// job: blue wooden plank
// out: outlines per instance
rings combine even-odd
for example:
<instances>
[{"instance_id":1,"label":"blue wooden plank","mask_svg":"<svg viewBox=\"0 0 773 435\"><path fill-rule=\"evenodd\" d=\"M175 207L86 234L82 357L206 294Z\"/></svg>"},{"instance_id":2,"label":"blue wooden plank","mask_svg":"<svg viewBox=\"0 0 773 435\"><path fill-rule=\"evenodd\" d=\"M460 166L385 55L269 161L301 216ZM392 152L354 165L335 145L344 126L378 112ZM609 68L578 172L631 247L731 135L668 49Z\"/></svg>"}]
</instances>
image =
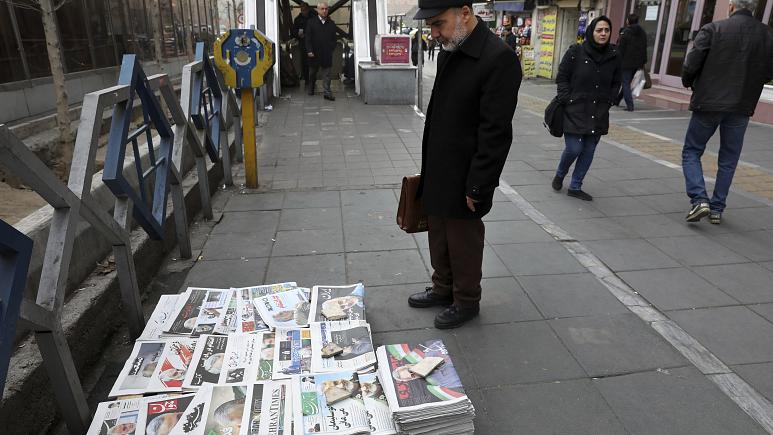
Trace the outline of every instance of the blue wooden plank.
<instances>
[{"instance_id":1,"label":"blue wooden plank","mask_svg":"<svg viewBox=\"0 0 773 435\"><path fill-rule=\"evenodd\" d=\"M191 118L195 126L200 129L206 128L205 147L212 163L219 161L220 147L221 110L223 96L218 84L216 73L205 48L204 42L197 42L194 60L202 62L202 74L193 75L191 108L192 108Z\"/></svg>"},{"instance_id":2,"label":"blue wooden plank","mask_svg":"<svg viewBox=\"0 0 773 435\"><path fill-rule=\"evenodd\" d=\"M5 382L10 359L13 350L16 325L19 317L22 298L25 287L30 263L33 244L32 240L0 219L0 391L4 391Z\"/></svg>"}]
</instances>

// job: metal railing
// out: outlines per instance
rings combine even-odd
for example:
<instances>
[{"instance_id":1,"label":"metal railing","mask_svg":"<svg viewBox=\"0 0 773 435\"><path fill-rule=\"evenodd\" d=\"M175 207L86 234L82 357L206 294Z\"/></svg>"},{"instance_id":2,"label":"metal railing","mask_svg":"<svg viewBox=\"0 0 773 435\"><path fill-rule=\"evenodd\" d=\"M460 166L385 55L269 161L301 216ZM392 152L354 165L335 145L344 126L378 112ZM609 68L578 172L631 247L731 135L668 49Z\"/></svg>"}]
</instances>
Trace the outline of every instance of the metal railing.
<instances>
[{"instance_id":1,"label":"metal railing","mask_svg":"<svg viewBox=\"0 0 773 435\"><path fill-rule=\"evenodd\" d=\"M33 330L59 406L70 433L86 433L91 415L61 323L61 317L77 228L82 218L111 243L123 306L132 340L141 334L145 324L130 237L133 218L152 239L164 239L168 194L171 190L177 240L181 257L191 258L191 249L181 173L185 151L192 153L196 166L204 216L211 219L212 210L205 154L213 161L222 160L225 184L232 184L229 133L234 133L237 155L241 155L239 112L233 92L225 87L221 78L205 56L202 42L197 48L197 60L183 67L181 96L179 101L166 73L146 77L135 55L124 56L118 85L85 95L68 183L64 185L5 125L0 125L0 163L12 174L18 177L53 207L53 211L36 300L22 299L32 242L0 220L0 378L4 382L14 340L15 324L19 318ZM115 197L112 217L91 195L103 111L112 109L112 119L102 179ZM142 124L131 133L131 113L136 100L142 103L143 117ZM132 147L136 177L124 171L127 145ZM141 153L143 134L147 151ZM169 111L170 119L162 108L161 100Z\"/></svg>"}]
</instances>

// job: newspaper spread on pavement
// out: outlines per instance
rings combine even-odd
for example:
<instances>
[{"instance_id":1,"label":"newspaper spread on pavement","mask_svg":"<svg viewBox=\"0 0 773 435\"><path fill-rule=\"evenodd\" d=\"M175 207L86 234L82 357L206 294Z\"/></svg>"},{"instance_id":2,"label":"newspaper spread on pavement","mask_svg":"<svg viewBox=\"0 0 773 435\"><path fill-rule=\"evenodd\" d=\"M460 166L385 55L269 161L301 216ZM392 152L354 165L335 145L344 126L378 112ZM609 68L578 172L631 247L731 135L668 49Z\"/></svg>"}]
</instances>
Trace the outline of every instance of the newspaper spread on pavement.
<instances>
[{"instance_id":1,"label":"newspaper spread on pavement","mask_svg":"<svg viewBox=\"0 0 773 435\"><path fill-rule=\"evenodd\" d=\"M220 323L215 326L214 331L215 334L226 335L237 332L237 327L239 318L238 311L238 299L236 290L230 289L229 301L224 314L220 321Z\"/></svg>"},{"instance_id":2,"label":"newspaper spread on pavement","mask_svg":"<svg viewBox=\"0 0 773 435\"><path fill-rule=\"evenodd\" d=\"M151 398L146 398L141 405L137 423L137 429L135 434L145 434L150 435L169 434L178 422L193 399L194 394L188 394L175 397L159 398L155 397Z\"/></svg>"},{"instance_id":3,"label":"newspaper spread on pavement","mask_svg":"<svg viewBox=\"0 0 773 435\"><path fill-rule=\"evenodd\" d=\"M262 384L254 384L248 387L245 411L241 429L241 435L292 435L292 391L290 381L273 381Z\"/></svg>"},{"instance_id":4,"label":"newspaper spread on pavement","mask_svg":"<svg viewBox=\"0 0 773 435\"><path fill-rule=\"evenodd\" d=\"M455 369L446 347L442 340L436 339L414 344L395 344L378 347L377 354L382 385L392 412L419 410L437 405L444 406L451 403L467 400L461 381ZM425 357L444 357L444 363L439 366L426 378L421 378L407 369Z\"/></svg>"},{"instance_id":5,"label":"newspaper spread on pavement","mask_svg":"<svg viewBox=\"0 0 773 435\"><path fill-rule=\"evenodd\" d=\"M265 381L273 379L273 370L275 350L275 332L265 332L261 334L261 342L258 367L255 376L254 381Z\"/></svg>"},{"instance_id":6,"label":"newspaper spread on pavement","mask_svg":"<svg viewBox=\"0 0 773 435\"><path fill-rule=\"evenodd\" d=\"M227 346L229 340L229 336L205 335L198 338L198 342L188 371L182 385L182 389L196 389L202 386L205 382L214 383L218 382L225 360L225 354Z\"/></svg>"},{"instance_id":7,"label":"newspaper spread on pavement","mask_svg":"<svg viewBox=\"0 0 773 435\"><path fill-rule=\"evenodd\" d=\"M240 433L245 408L246 396L248 385L215 385L207 383L198 390L177 424L169 434L212 435L231 435Z\"/></svg>"},{"instance_id":8,"label":"newspaper spread on pavement","mask_svg":"<svg viewBox=\"0 0 773 435\"><path fill-rule=\"evenodd\" d=\"M250 333L263 331L267 331L270 329L261 318L253 302L253 297L252 299L250 288L241 288L236 290L238 297L239 327L239 331L243 333Z\"/></svg>"},{"instance_id":9,"label":"newspaper spread on pavement","mask_svg":"<svg viewBox=\"0 0 773 435\"><path fill-rule=\"evenodd\" d=\"M321 312L329 305L338 305L347 315L347 320L366 320L364 300L365 289L362 283L346 286L323 286L317 285L312 288L311 304L309 318L311 322L321 322L326 320Z\"/></svg>"},{"instance_id":10,"label":"newspaper spread on pavement","mask_svg":"<svg viewBox=\"0 0 773 435\"><path fill-rule=\"evenodd\" d=\"M136 343L130 356L119 375L109 395L111 397L122 395L181 391L183 382L194 354L197 339L179 337L160 341L140 342Z\"/></svg>"},{"instance_id":11,"label":"newspaper spread on pavement","mask_svg":"<svg viewBox=\"0 0 773 435\"><path fill-rule=\"evenodd\" d=\"M229 289L210 289L207 293L206 300L202 303L196 323L191 335L195 337L202 335L215 333L215 328L220 325L227 312L232 291Z\"/></svg>"},{"instance_id":12,"label":"newspaper spread on pavement","mask_svg":"<svg viewBox=\"0 0 773 435\"><path fill-rule=\"evenodd\" d=\"M291 328L304 327L308 325L309 313L309 304L302 290L297 288L278 293L271 294L254 299L254 303L261 317L266 324L273 329L280 328Z\"/></svg>"},{"instance_id":13,"label":"newspaper spread on pavement","mask_svg":"<svg viewBox=\"0 0 773 435\"><path fill-rule=\"evenodd\" d=\"M98 404L94 417L88 430L86 435L136 434L136 430L139 412L141 405L148 399L140 397L131 399L102 402ZM168 396L162 394L154 397L157 401Z\"/></svg>"},{"instance_id":14,"label":"newspaper spread on pavement","mask_svg":"<svg viewBox=\"0 0 773 435\"><path fill-rule=\"evenodd\" d=\"M147 322L142 334L135 341L155 341L162 338L165 323L174 312L180 300L182 295L175 294L173 295L161 295L159 300L150 318Z\"/></svg>"},{"instance_id":15,"label":"newspaper spread on pavement","mask_svg":"<svg viewBox=\"0 0 773 435\"><path fill-rule=\"evenodd\" d=\"M365 407L367 412L370 434L373 435L391 435L396 434L395 426L386 396L379 380L377 373L366 373L364 374L359 374L360 386Z\"/></svg>"},{"instance_id":16,"label":"newspaper spread on pavement","mask_svg":"<svg viewBox=\"0 0 773 435\"><path fill-rule=\"evenodd\" d=\"M275 344L273 364L273 379L284 379L294 375L309 374L311 371L311 333L308 328L294 329L280 329L275 330Z\"/></svg>"},{"instance_id":17,"label":"newspaper spread on pavement","mask_svg":"<svg viewBox=\"0 0 773 435\"><path fill-rule=\"evenodd\" d=\"M228 338L228 342L225 354L224 362L224 366L220 373L218 384L237 384L254 381L256 379L259 366L262 336L259 334L231 334Z\"/></svg>"},{"instance_id":18,"label":"newspaper spread on pavement","mask_svg":"<svg viewBox=\"0 0 773 435\"><path fill-rule=\"evenodd\" d=\"M357 373L353 371L297 376L293 378L293 406L295 434L299 435L320 434L369 434L368 415L361 394L360 382ZM327 402L326 393L330 394L333 390L348 397L331 404Z\"/></svg>"},{"instance_id":19,"label":"newspaper spread on pavement","mask_svg":"<svg viewBox=\"0 0 773 435\"><path fill-rule=\"evenodd\" d=\"M338 322L322 322L310 324L312 343L312 373L332 372L346 370L357 370L376 364L376 357L372 342L370 327L365 321L342 321ZM330 358L322 358L322 347L332 342L343 349L343 353Z\"/></svg>"},{"instance_id":20,"label":"newspaper spread on pavement","mask_svg":"<svg viewBox=\"0 0 773 435\"><path fill-rule=\"evenodd\" d=\"M184 293L179 296L178 305L172 315L168 318L163 330L164 334L171 335L188 335L192 334L197 326L202 309L205 304L214 305L209 301L208 292L213 291L213 296L223 291L227 291L227 289L213 289L193 287L189 287Z\"/></svg>"}]
</instances>

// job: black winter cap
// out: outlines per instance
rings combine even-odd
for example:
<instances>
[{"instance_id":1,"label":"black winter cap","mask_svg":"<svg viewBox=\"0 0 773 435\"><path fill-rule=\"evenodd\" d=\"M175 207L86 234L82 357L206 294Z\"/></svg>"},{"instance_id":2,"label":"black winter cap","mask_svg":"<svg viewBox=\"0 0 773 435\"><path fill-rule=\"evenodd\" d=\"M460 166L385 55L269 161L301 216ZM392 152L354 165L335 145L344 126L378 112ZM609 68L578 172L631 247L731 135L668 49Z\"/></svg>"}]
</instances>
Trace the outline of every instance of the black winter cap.
<instances>
[{"instance_id":1,"label":"black winter cap","mask_svg":"<svg viewBox=\"0 0 773 435\"><path fill-rule=\"evenodd\" d=\"M454 7L460 7L471 4L473 0L419 0L418 4L419 9L415 15L414 20L426 19L434 17L444 12L448 9Z\"/></svg>"}]
</instances>

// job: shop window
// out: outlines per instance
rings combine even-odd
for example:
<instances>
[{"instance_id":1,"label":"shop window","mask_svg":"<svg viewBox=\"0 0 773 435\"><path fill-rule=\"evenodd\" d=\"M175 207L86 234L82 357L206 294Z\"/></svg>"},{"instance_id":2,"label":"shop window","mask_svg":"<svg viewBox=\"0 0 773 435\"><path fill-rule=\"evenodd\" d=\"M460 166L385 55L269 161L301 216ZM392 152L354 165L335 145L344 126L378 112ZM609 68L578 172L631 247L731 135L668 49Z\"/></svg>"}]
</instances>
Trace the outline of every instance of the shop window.
<instances>
[{"instance_id":1,"label":"shop window","mask_svg":"<svg viewBox=\"0 0 773 435\"><path fill-rule=\"evenodd\" d=\"M150 23L150 18L147 12L145 0L128 0L129 11L129 22L131 26L132 34L132 52L138 55L141 60L148 61L155 59L152 27Z\"/></svg>"},{"instance_id":2,"label":"shop window","mask_svg":"<svg viewBox=\"0 0 773 435\"><path fill-rule=\"evenodd\" d=\"M128 7L125 1L119 0L107 0L106 5L109 10L110 22L109 20L110 29L110 33L113 37L114 42L118 53L118 63L120 64L122 56L127 53L134 53L134 50L132 49L133 39L131 32L131 27L128 23Z\"/></svg>"},{"instance_id":3,"label":"shop window","mask_svg":"<svg viewBox=\"0 0 773 435\"><path fill-rule=\"evenodd\" d=\"M24 80L25 76L21 60L21 56L11 20L11 10L7 4L0 4L0 83Z\"/></svg>"},{"instance_id":4,"label":"shop window","mask_svg":"<svg viewBox=\"0 0 773 435\"><path fill-rule=\"evenodd\" d=\"M110 18L108 12L108 3L102 0L85 0L88 10L87 22L90 29L94 53L94 63L96 68L102 68L116 65L116 52L113 37L113 32L110 26Z\"/></svg>"},{"instance_id":5,"label":"shop window","mask_svg":"<svg viewBox=\"0 0 773 435\"><path fill-rule=\"evenodd\" d=\"M175 25L171 0L158 0L158 4L162 31L162 43L163 57L167 58L177 56L177 51L176 34L174 25Z\"/></svg>"},{"instance_id":6,"label":"shop window","mask_svg":"<svg viewBox=\"0 0 773 435\"><path fill-rule=\"evenodd\" d=\"M182 1L178 0L171 0L171 5L174 23L176 47L178 54L182 54L185 53L185 41L186 35L182 12Z\"/></svg>"},{"instance_id":7,"label":"shop window","mask_svg":"<svg viewBox=\"0 0 773 435\"><path fill-rule=\"evenodd\" d=\"M85 19L88 15L85 10L81 1L69 1L56 11L56 15L59 28L63 59L65 66L65 72L69 73L93 69L94 67L89 48L88 31L87 31Z\"/></svg>"},{"instance_id":8,"label":"shop window","mask_svg":"<svg viewBox=\"0 0 773 435\"><path fill-rule=\"evenodd\" d=\"M39 11L27 8L15 7L15 12L19 29L24 29L20 36L30 72L30 78L46 77L51 75L41 15Z\"/></svg>"},{"instance_id":9,"label":"shop window","mask_svg":"<svg viewBox=\"0 0 773 435\"><path fill-rule=\"evenodd\" d=\"M757 6L755 10L754 15L758 20L763 21L764 15L768 0L759 0Z\"/></svg>"}]
</instances>

